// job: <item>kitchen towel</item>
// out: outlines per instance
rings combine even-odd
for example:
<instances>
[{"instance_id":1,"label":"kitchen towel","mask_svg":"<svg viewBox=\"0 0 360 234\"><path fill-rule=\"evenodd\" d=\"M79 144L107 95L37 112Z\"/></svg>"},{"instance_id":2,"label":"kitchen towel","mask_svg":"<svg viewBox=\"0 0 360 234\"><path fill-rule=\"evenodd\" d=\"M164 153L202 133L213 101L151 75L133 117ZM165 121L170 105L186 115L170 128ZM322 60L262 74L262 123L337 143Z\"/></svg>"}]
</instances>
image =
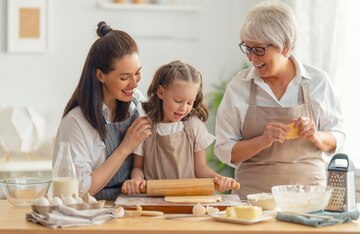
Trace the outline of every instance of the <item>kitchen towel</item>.
<instances>
[{"instance_id":1,"label":"kitchen towel","mask_svg":"<svg viewBox=\"0 0 360 234\"><path fill-rule=\"evenodd\" d=\"M28 213L26 215L26 220L35 223L41 224L46 227L52 228L52 229L69 227L84 226L102 224L108 221L124 216L124 211L122 207L114 208L108 208L85 210L79 210L69 207L65 205L60 205L59 207L46 214L42 214L34 212Z\"/></svg>"},{"instance_id":2,"label":"kitchen towel","mask_svg":"<svg viewBox=\"0 0 360 234\"><path fill-rule=\"evenodd\" d=\"M317 217L306 217L301 215L288 213L284 212L278 212L276 216L276 219L281 221L288 222L296 223L309 226L316 227L320 227L334 225L342 223L350 222L353 220L357 220L359 217L359 213L358 209L353 211L343 212L333 212L319 211L311 213L312 214L328 216L331 216L335 218L333 219L325 219Z\"/></svg>"}]
</instances>

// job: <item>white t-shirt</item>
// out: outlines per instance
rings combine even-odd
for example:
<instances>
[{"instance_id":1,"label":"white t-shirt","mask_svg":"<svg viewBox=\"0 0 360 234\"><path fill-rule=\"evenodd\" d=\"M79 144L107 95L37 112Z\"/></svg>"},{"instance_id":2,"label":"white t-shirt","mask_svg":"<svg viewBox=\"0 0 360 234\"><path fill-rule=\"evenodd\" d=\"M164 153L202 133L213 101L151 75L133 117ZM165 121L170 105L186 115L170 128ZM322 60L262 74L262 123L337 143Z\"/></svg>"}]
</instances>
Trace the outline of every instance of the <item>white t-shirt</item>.
<instances>
[{"instance_id":1,"label":"white t-shirt","mask_svg":"<svg viewBox=\"0 0 360 234\"><path fill-rule=\"evenodd\" d=\"M92 182L92 172L105 162L106 156L105 144L98 133L85 118L81 111L80 107L76 107L69 112L61 121L58 130L55 142L53 157L53 165L54 167L59 148L60 142L70 142L71 146L71 153L77 172L80 184L80 193L82 194L88 191ZM139 90L135 90L133 97L139 102L137 106L132 102L129 110L131 114L137 109L139 113L143 113L142 107L140 102L146 100ZM109 108L103 103L103 115L106 122L109 123Z\"/></svg>"},{"instance_id":2,"label":"white t-shirt","mask_svg":"<svg viewBox=\"0 0 360 234\"><path fill-rule=\"evenodd\" d=\"M323 131L331 131L336 139L336 150L332 153L335 153L343 144L345 136L343 129L343 119L340 104L327 74L323 71L310 66L305 66L298 61L295 56L289 57L294 61L296 68L296 74L293 80L289 84L283 96L280 100L276 98L268 84L258 75L253 67L249 68L250 70L247 76L245 76L246 72L241 71L231 80L226 90L218 110L216 120L216 140L215 153L221 161L231 166L235 166L231 161L231 151L235 143L242 139L242 131L245 117L248 107L251 80L254 79L255 84L258 86L257 92L256 103L258 106L271 107L292 107L298 105L298 96L301 79L304 78L308 83L308 87L311 104L315 113L315 116L318 120L318 130Z\"/></svg>"}]
</instances>

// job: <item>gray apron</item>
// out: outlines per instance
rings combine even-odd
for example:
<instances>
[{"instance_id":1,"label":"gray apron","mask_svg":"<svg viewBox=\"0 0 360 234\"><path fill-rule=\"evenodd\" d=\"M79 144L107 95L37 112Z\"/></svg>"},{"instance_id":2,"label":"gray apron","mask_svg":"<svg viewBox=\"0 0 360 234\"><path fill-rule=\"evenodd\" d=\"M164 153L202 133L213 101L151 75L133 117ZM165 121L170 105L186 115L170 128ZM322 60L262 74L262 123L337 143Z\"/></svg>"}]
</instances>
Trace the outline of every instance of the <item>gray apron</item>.
<instances>
[{"instance_id":1,"label":"gray apron","mask_svg":"<svg viewBox=\"0 0 360 234\"><path fill-rule=\"evenodd\" d=\"M174 134L162 136L157 133L157 127L154 123L152 135L145 141L143 146L144 150L144 174L146 179L185 179L196 178L195 173L194 158L195 136L189 121L184 121L184 130L174 133Z\"/></svg>"},{"instance_id":2,"label":"gray apron","mask_svg":"<svg viewBox=\"0 0 360 234\"><path fill-rule=\"evenodd\" d=\"M114 176L102 190L96 193L94 197L98 200L116 200L121 191L121 187L124 181L131 178L131 173L133 166L133 153L126 158L126 159L121 166ZM105 125L107 133L105 140L106 154L106 159L114 152L119 145L123 139L129 127L132 123L139 116L137 108L136 111L131 114L129 118L121 122L112 123L108 123ZM137 106L137 100L133 99L133 101Z\"/></svg>"},{"instance_id":3,"label":"gray apron","mask_svg":"<svg viewBox=\"0 0 360 234\"><path fill-rule=\"evenodd\" d=\"M241 163L236 170L236 180L241 182L241 189L237 191L241 199L246 199L247 194L267 192L271 192L271 187L276 185L291 184L326 185L325 163L321 152L314 144L303 138L297 138L290 140L286 140L283 144L275 142L272 146L263 150L259 153L251 158ZM251 85L249 105L244 122L244 126L242 131L244 140L259 136L263 133L268 122L273 121L279 122L286 125L291 123L293 119L302 116L308 117L318 126L317 120L311 107L307 84L303 79L300 87L298 97L298 103L304 103L293 107L264 107L256 105L256 98L257 86L252 79Z\"/></svg>"}]
</instances>

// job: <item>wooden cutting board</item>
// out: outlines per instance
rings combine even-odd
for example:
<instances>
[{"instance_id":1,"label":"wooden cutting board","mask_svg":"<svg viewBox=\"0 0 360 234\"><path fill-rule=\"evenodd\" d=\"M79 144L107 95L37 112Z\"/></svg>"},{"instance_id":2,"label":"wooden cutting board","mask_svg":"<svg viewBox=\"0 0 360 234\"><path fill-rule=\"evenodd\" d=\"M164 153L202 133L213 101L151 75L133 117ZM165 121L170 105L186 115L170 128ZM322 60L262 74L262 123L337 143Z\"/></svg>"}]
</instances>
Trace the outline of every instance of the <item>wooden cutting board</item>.
<instances>
[{"instance_id":1,"label":"wooden cutting board","mask_svg":"<svg viewBox=\"0 0 360 234\"><path fill-rule=\"evenodd\" d=\"M195 204L180 204L169 202L164 201L164 197L150 197L142 194L140 195L134 196L120 195L115 202L116 205L120 205L127 209L135 209L135 205L139 205L145 210L161 211L165 213L181 213L188 214L186 213L192 214L192 209ZM210 206L218 208L220 211L224 210L229 206L234 206L241 205L242 203L238 195L234 195L221 195L223 201L219 202L206 204L202 204L205 206L209 205Z\"/></svg>"}]
</instances>

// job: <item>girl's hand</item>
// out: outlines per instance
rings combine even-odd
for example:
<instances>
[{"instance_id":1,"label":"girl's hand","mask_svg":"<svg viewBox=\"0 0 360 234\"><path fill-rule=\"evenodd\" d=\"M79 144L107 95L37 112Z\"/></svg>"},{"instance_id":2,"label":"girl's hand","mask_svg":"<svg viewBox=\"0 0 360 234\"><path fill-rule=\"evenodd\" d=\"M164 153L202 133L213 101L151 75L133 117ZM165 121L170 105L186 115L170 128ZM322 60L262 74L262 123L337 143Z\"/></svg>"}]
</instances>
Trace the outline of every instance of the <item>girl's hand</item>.
<instances>
[{"instance_id":1,"label":"girl's hand","mask_svg":"<svg viewBox=\"0 0 360 234\"><path fill-rule=\"evenodd\" d=\"M236 183L237 183L235 179L228 177L221 176L217 176L215 177L214 178L214 182L217 186L216 185L216 190L219 192L224 192L229 190L235 187Z\"/></svg>"},{"instance_id":2,"label":"girl's hand","mask_svg":"<svg viewBox=\"0 0 360 234\"><path fill-rule=\"evenodd\" d=\"M289 127L283 124L276 122L269 122L266 126L264 132L262 136L263 140L263 142L267 142L269 147L275 142L284 143L286 133L291 130L290 129Z\"/></svg>"},{"instance_id":3,"label":"girl's hand","mask_svg":"<svg viewBox=\"0 0 360 234\"><path fill-rule=\"evenodd\" d=\"M133 195L140 194L140 189L143 189L146 185L146 180L142 179L129 179L131 180L126 180L123 184L121 189L122 193L128 194L129 195Z\"/></svg>"},{"instance_id":4,"label":"girl's hand","mask_svg":"<svg viewBox=\"0 0 360 234\"><path fill-rule=\"evenodd\" d=\"M318 132L314 123L310 118L306 117L299 117L299 118L295 120L295 122L294 126L298 128L299 137L302 137L314 143L314 142L319 141L319 137Z\"/></svg>"},{"instance_id":5,"label":"girl's hand","mask_svg":"<svg viewBox=\"0 0 360 234\"><path fill-rule=\"evenodd\" d=\"M130 154L137 148L139 144L151 135L151 131L152 127L151 122L147 117L140 117L133 121L133 122L127 131L124 138L118 147L122 146L124 150L122 150L125 155L129 155Z\"/></svg>"}]
</instances>

